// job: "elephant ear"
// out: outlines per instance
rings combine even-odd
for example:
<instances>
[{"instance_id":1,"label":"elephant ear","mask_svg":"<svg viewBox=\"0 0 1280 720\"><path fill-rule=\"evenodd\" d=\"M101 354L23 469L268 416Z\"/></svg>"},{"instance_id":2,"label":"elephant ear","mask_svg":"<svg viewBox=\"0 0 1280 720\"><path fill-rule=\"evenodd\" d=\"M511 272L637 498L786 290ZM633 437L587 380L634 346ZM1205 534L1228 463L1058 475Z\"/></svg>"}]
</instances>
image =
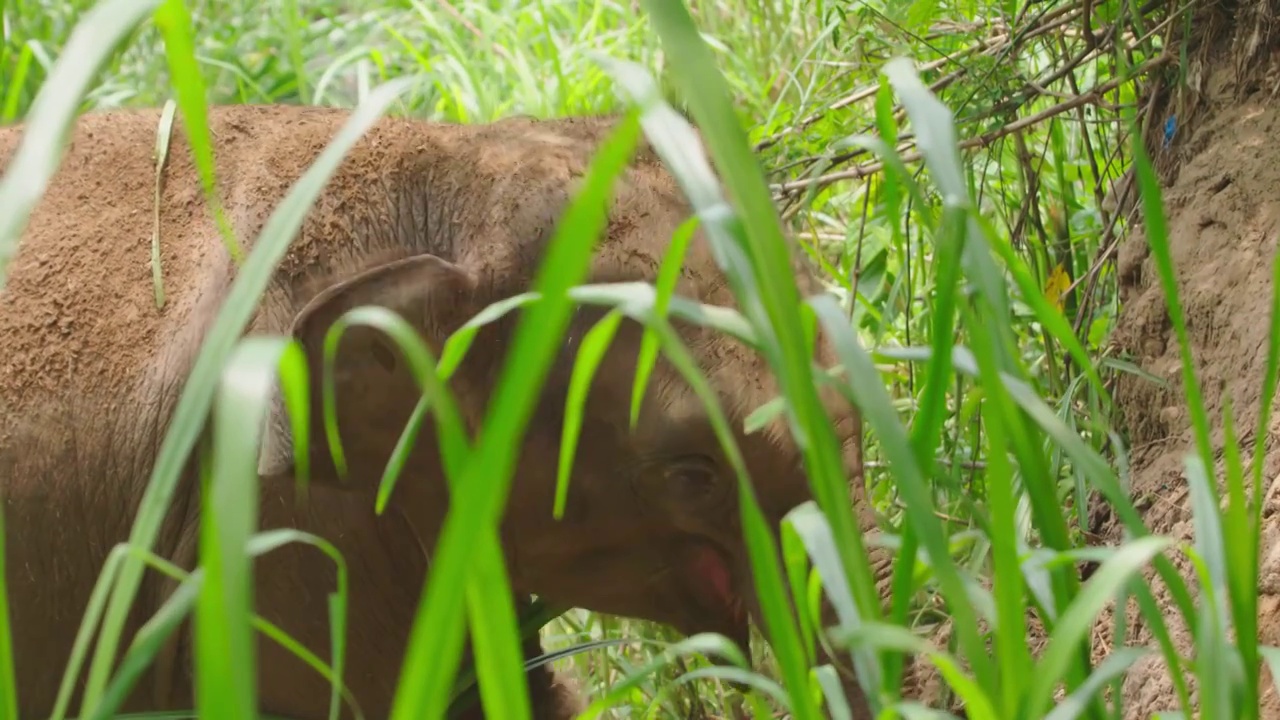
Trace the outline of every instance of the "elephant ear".
<instances>
[{"instance_id":1,"label":"elephant ear","mask_svg":"<svg viewBox=\"0 0 1280 720\"><path fill-rule=\"evenodd\" d=\"M337 482L338 476L323 425L323 352L326 333L344 313L367 304L383 307L397 313L414 328L437 355L445 339L474 313L475 280L459 267L434 255L417 255L372 267L322 290L299 311L292 323L291 336L299 342L307 360L309 383L309 419L308 456L312 479L322 483ZM333 379L339 434L345 455L353 461L380 459L384 465L421 394L397 344L380 330L361 326L348 327L340 338L334 362ZM281 390L277 385L268 416L258 467L261 477L293 474L295 463L292 428ZM353 474L362 468L349 466Z\"/></svg>"}]
</instances>

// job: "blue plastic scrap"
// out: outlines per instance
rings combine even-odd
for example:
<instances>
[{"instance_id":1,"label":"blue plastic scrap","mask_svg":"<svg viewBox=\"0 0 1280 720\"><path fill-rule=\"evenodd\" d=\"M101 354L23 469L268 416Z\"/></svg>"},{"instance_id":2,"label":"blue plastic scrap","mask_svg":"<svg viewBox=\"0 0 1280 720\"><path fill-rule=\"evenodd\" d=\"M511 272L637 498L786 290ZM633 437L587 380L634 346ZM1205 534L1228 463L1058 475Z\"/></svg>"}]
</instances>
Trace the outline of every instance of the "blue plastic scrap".
<instances>
[{"instance_id":1,"label":"blue plastic scrap","mask_svg":"<svg viewBox=\"0 0 1280 720\"><path fill-rule=\"evenodd\" d=\"M1163 149L1168 149L1175 134L1176 130L1176 116L1170 115L1166 120L1164 124L1163 145Z\"/></svg>"}]
</instances>

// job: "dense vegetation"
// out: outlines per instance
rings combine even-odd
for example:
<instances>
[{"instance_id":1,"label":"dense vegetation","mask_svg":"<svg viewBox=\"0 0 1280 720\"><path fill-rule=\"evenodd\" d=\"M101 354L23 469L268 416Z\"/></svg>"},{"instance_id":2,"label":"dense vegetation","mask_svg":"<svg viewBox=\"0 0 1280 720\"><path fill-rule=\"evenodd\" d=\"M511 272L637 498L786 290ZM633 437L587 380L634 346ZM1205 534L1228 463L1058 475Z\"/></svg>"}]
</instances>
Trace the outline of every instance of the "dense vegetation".
<instances>
[{"instance_id":1,"label":"dense vegetation","mask_svg":"<svg viewBox=\"0 0 1280 720\"><path fill-rule=\"evenodd\" d=\"M1179 72L1153 22L1129 2L855 2L851 0L709 0L632 2L540 0L280 0L270 3L157 0L17 0L4 5L0 69L0 120L30 122L25 144L0 183L0 259L11 256L37 188L48 178L72 114L86 109L176 103L193 125L196 149L208 148L198 119L205 104L278 102L362 106L353 133L383 111L475 123L513 114L552 116L639 108L646 130L665 126L675 139L688 131L666 103L684 110L710 139L708 150L739 203L737 222L706 219L718 241L738 244L750 263L729 270L766 312L744 318L754 327L773 322L778 343L803 341L795 331L804 308L777 257L792 237L824 268L837 303L811 306L838 342L850 399L862 408L866 425L866 481L884 521L885 541L900 551L887 613L843 596L836 604L862 624L835 634L852 648L882 708L901 702L902 655L920 653L943 629L951 639L918 657L937 666L970 718L1046 717L1071 717L1110 717L1100 700L1142 653L1125 647L1107 655L1089 644L1096 617L1117 595L1134 595L1150 624L1175 613L1197 627L1201 651L1245 672L1225 672L1220 662L1191 662L1164 645L1165 661L1196 673L1200 694L1234 717L1256 716L1258 660L1251 579L1256 572L1258 515L1243 490L1261 468L1229 464L1230 501L1219 511L1208 440L1200 443L1198 559L1211 582L1188 582L1172 572L1166 555L1187 550L1146 534L1121 482L1122 439L1113 426L1106 374L1132 369L1106 346L1117 315L1113 257L1124 214L1140 203L1163 283L1173 283L1157 192L1140 129L1160 126L1138 105L1140 83L1155 73ZM721 679L747 679L757 690L745 702L781 705L798 718L831 717L796 642L776 644L758 676L710 667L703 638L683 644L663 628L575 611L551 621L543 632L561 648L609 639L557 661L575 669L599 707L630 708L636 717L725 717L745 701ZM488 448L508 446L531 386L494 412L462 472L478 490L460 497L455 512L471 520L449 538L413 637L412 671L430 682L402 686L396 718L439 717L453 664L424 641L500 609L463 603L464 548L493 526L486 490L511 474ZM258 241L188 388L152 483L170 483L193 442L197 419L210 409L260 417L263 398L217 395L224 367L270 376L284 345L237 346L233 339L317 186L301 184ZM232 551L174 613L206 613L224 632L200 635L197 651L205 716L233 718L248 704L248 668L227 654L250 630L250 608L225 602L219 588L244 581L249 554ZM590 211L566 220L539 287L550 297L580 274L595 231ZM257 438L227 431L215 447L214 486L229 501L255 492L243 473ZM812 374L795 346L774 351L798 425L815 422ZM1102 494L1133 535L1125 546L1085 549L1090 496ZM495 661L478 667L485 701L521 717L517 668ZM807 460L814 488L841 489L849 479L820 471L834 449L820 432ZM91 701L110 696L117 683L98 652L84 659ZM1152 562L1184 602L1156 608L1140 572ZM6 627L0 622L0 720L14 716ZM208 518L218 548L244 548L253 529ZM558 338L530 335L516 350L526 360L544 359ZM119 589L126 594L147 554L119 556ZM600 192L623 141L606 151L585 197ZM570 304L546 301L530 320L556 327ZM119 634L121 606L103 601L103 637ZM857 547L838 542L845 569L858 568ZM329 154L312 171L321 180L339 158ZM1187 353L1181 315L1171 304L1171 319ZM1191 414L1202 431L1207 421L1191 393ZM1178 686L1185 712L1194 710L1184 685ZM519 370L503 380L525 387Z\"/></svg>"}]
</instances>

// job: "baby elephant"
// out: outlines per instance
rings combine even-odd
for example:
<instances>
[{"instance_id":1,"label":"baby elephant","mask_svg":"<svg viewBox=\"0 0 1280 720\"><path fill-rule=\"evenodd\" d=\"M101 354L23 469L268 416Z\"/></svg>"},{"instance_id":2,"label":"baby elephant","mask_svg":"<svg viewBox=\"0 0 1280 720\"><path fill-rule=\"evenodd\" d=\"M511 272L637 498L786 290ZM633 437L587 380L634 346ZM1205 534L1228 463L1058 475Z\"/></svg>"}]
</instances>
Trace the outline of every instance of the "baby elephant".
<instances>
[{"instance_id":1,"label":"baby elephant","mask_svg":"<svg viewBox=\"0 0 1280 720\"><path fill-rule=\"evenodd\" d=\"M460 125L385 118L352 149L311 210L254 314L248 333L290 335L306 349L311 373L310 495L298 502L288 416L278 407L267 426L261 457L261 528L292 527L324 536L344 554L351 575L345 682L367 718L387 717L417 601L449 500L434 429L426 422L385 513L373 510L378 480L421 394L397 345L373 329L353 329L343 336L335 366L337 421L348 471L340 480L323 433L320 383L322 342L329 325L350 308L373 303L401 314L437 354L448 336L487 304L528 290L559 218L614 117ZM175 130L156 207L154 149L159 110L92 113L77 121L66 157L25 232L0 303L0 472L21 717L49 714L86 601L109 550L126 538L183 383L238 268L223 245L180 127ZM624 321L591 386L564 517L551 515L564 404L577 345L603 311L577 311L524 438L501 529L501 544L513 588L522 602L535 594L550 603L666 623L684 633L717 631L745 645L759 606L740 526L736 483L699 400L665 359L653 371L634 430L627 416L642 326ZM221 197L239 241L250 244L273 209L349 116L344 110L280 106L227 106L209 111ZM799 451L780 423L752 436L741 433L743 418L778 391L759 354L712 332L684 323L678 329L710 380L737 433L760 501L771 523L810 497ZM671 235L691 210L652 149L642 146L612 195L609 223L591 265L589 282L652 281ZM332 562L313 548L289 544L255 561L254 609L323 659L329 660L328 594L336 587ZM328 681L274 641L258 636L258 683L261 711L308 720L328 717ZM485 412L518 312L482 330L449 384L473 433ZM192 708L191 628L184 626L128 696L122 712ZM159 535L155 551L185 569L195 567L199 521L199 456L193 455ZM690 247L676 292L706 304L735 304L700 232ZM538 718L570 718L581 703L549 670L529 676ZM124 642L175 589L163 576L146 574ZM154 212L158 211L165 304L156 309L150 262ZM850 447L852 409L832 400L832 419ZM0 129L0 166L7 166L23 129ZM855 718L871 717L856 681L844 678ZM813 292L813 279L802 273L802 290Z\"/></svg>"}]
</instances>

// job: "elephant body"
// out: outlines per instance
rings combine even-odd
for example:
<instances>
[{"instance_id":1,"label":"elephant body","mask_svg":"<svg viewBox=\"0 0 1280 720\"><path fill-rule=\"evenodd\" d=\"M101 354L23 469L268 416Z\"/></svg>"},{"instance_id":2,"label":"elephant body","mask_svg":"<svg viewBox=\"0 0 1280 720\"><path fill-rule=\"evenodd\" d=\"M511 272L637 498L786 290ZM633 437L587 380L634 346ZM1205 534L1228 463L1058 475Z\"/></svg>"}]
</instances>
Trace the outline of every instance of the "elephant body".
<instances>
[{"instance_id":1,"label":"elephant body","mask_svg":"<svg viewBox=\"0 0 1280 720\"><path fill-rule=\"evenodd\" d=\"M615 117L589 117L460 125L383 117L357 143L321 192L256 309L246 334L294 336L304 346L312 376L311 488L299 502L286 412L277 401L262 444L259 528L293 527L325 537L343 554L350 572L346 683L367 719L387 717L414 612L449 498L431 421L426 422L385 513L373 510L377 481L420 395L397 346L371 328L350 329L340 345L334 378L347 471L340 479L323 438L318 378L324 332L343 311L366 303L387 306L409 321L438 356L443 339L487 304L527 290L560 215ZM63 163L29 221L0 299L0 470L8 583L22 718L43 718L50 710L87 600L107 554L128 535L186 376L237 272L208 204L180 122L175 124L158 205L155 198L157 109L91 113L77 120ZM535 594L558 604L669 623L683 632L718 631L745 644L747 617L756 613L747 557L740 536L736 490L699 403L665 360L655 368L635 430L626 422L640 326L624 321L592 384L565 515L551 516L564 402L576 348L601 311L578 310L526 433L501 528L502 549L513 589L522 601ZM240 244L247 250L274 208L350 115L344 110L282 106L210 107L219 195ZM651 149L643 145L612 195L608 228L596 247L589 282L652 281L674 230L690 213L682 193ZM312 546L287 545L260 557L254 564L254 608L321 658L329 661L328 596L336 587L333 561ZM762 359L705 330L684 325L680 330L736 424L777 390ZM329 682L282 647L258 634L258 685L262 711L308 720L327 717ZM738 439L771 520L809 497L794 444L777 429ZM518 312L482 330L449 385L472 432L480 425ZM193 708L190 628L186 624L128 696L121 711ZM200 511L198 454L192 455L153 550L185 570L196 566ZM689 251L676 292L706 304L734 304L700 230ZM546 669L529 677L538 718L570 718L581 705L569 686ZM147 571L122 646L173 591L174 582ZM165 303L156 308L150 265L153 225L157 216ZM23 130L0 128L0 166L7 166Z\"/></svg>"}]
</instances>

